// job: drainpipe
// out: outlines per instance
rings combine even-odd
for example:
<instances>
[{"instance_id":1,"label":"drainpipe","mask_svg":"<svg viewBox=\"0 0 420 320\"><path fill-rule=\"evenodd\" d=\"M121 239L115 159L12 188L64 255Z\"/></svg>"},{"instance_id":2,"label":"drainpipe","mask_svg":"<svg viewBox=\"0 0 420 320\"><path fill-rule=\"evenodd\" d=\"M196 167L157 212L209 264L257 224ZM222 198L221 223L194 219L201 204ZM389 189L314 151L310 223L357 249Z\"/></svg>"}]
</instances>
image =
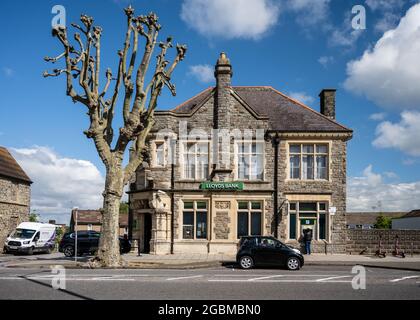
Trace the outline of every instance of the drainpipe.
<instances>
[{"instance_id":1,"label":"drainpipe","mask_svg":"<svg viewBox=\"0 0 420 320\"><path fill-rule=\"evenodd\" d=\"M133 227L133 212L131 208L131 198L132 194L130 193L128 197L128 238L131 242L132 241ZM131 183L130 186L130 191L134 191L132 185Z\"/></svg>"},{"instance_id":2,"label":"drainpipe","mask_svg":"<svg viewBox=\"0 0 420 320\"><path fill-rule=\"evenodd\" d=\"M172 154L171 173L171 223L170 221L171 227L171 236L170 253L174 255L174 220L175 206L174 195L175 167L175 151L176 141L171 141Z\"/></svg>"},{"instance_id":3,"label":"drainpipe","mask_svg":"<svg viewBox=\"0 0 420 320\"><path fill-rule=\"evenodd\" d=\"M280 139L277 133L276 135L273 139L274 149L274 205L274 209L273 207L274 213L274 221L275 225L274 230L274 237L278 239L278 226L279 220L278 213L279 215L278 200L278 154Z\"/></svg>"}]
</instances>

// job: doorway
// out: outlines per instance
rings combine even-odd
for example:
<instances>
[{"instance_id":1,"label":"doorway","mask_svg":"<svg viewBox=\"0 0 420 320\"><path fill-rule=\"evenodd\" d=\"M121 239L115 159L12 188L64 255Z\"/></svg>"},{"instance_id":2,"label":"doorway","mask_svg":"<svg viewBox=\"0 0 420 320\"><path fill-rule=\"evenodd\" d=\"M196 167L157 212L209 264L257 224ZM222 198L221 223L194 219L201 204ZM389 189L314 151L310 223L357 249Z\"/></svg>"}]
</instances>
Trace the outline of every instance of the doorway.
<instances>
[{"instance_id":1,"label":"doorway","mask_svg":"<svg viewBox=\"0 0 420 320\"><path fill-rule=\"evenodd\" d=\"M144 214L144 236L143 241L144 247L143 252L146 253L150 253L150 242L152 234L152 215L150 214Z\"/></svg>"}]
</instances>

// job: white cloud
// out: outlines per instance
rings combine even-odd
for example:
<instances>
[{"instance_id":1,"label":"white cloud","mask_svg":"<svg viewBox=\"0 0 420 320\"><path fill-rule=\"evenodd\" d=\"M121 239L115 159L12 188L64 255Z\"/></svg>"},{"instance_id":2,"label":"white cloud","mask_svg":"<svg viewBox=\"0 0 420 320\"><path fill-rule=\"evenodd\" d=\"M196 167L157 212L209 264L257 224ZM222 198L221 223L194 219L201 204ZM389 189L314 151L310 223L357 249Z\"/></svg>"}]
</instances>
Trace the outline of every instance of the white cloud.
<instances>
[{"instance_id":1,"label":"white cloud","mask_svg":"<svg viewBox=\"0 0 420 320\"><path fill-rule=\"evenodd\" d=\"M386 115L386 113L382 112L378 113L374 113L369 116L369 119L372 120L377 121L381 121L385 119Z\"/></svg>"},{"instance_id":2,"label":"white cloud","mask_svg":"<svg viewBox=\"0 0 420 320\"><path fill-rule=\"evenodd\" d=\"M379 10L380 11L386 11L396 9L401 9L404 4L404 0L366 0L366 3L371 10L375 11Z\"/></svg>"},{"instance_id":3,"label":"white cloud","mask_svg":"<svg viewBox=\"0 0 420 320\"><path fill-rule=\"evenodd\" d=\"M318 24L323 21L328 17L330 0L288 0L286 4L286 8L298 14L296 20L299 25L306 27L313 26Z\"/></svg>"},{"instance_id":4,"label":"white cloud","mask_svg":"<svg viewBox=\"0 0 420 320\"><path fill-rule=\"evenodd\" d=\"M75 206L85 209L97 209L102 207L102 192L104 188L104 179L94 164L89 161L62 157L48 147L35 146L27 149L10 149L15 158L29 176L33 182L31 189L31 209L35 209L41 215L41 219L51 218L63 223L68 223L70 215L71 208Z\"/></svg>"},{"instance_id":5,"label":"white cloud","mask_svg":"<svg viewBox=\"0 0 420 320\"><path fill-rule=\"evenodd\" d=\"M347 65L347 78L344 84L347 89L357 94L364 95L370 100L385 108L394 109L420 108L420 92L419 88L420 78L420 61L419 57L420 47L420 3L411 7L395 29L387 31L375 45L373 49L367 49L359 60L350 61Z\"/></svg>"},{"instance_id":6,"label":"white cloud","mask_svg":"<svg viewBox=\"0 0 420 320\"><path fill-rule=\"evenodd\" d=\"M181 17L190 27L205 36L212 37L219 37L229 39L235 38L258 39L264 36L268 31L272 27L277 23L280 11L278 2L271 0L214 0L210 1L206 0L184 0L182 4Z\"/></svg>"},{"instance_id":7,"label":"white cloud","mask_svg":"<svg viewBox=\"0 0 420 320\"><path fill-rule=\"evenodd\" d=\"M7 67L3 67L3 74L7 77L12 77L15 73L15 71L11 68Z\"/></svg>"},{"instance_id":8,"label":"white cloud","mask_svg":"<svg viewBox=\"0 0 420 320\"><path fill-rule=\"evenodd\" d=\"M343 47L353 47L357 41L364 31L365 30L356 30L352 28L352 20L353 16L349 13L346 13L342 24L340 27L335 27L331 30L332 32L331 36L328 39L328 43L330 46Z\"/></svg>"},{"instance_id":9,"label":"white cloud","mask_svg":"<svg viewBox=\"0 0 420 320\"><path fill-rule=\"evenodd\" d=\"M212 66L205 64L207 65L197 65L191 66L190 65L188 74L192 75L193 76L203 83L209 83L214 81L214 70Z\"/></svg>"},{"instance_id":10,"label":"white cloud","mask_svg":"<svg viewBox=\"0 0 420 320\"><path fill-rule=\"evenodd\" d=\"M288 95L292 98L298 101L303 103L304 104L310 104L314 102L315 100L313 97L308 95L304 92L289 92Z\"/></svg>"},{"instance_id":11,"label":"white cloud","mask_svg":"<svg viewBox=\"0 0 420 320\"><path fill-rule=\"evenodd\" d=\"M393 123L389 121L386 121L379 124L376 129L377 138L373 141L373 145L379 148L394 148L400 150L409 155L414 156L420 156L420 112L403 111L401 115L401 121L398 123Z\"/></svg>"},{"instance_id":12,"label":"white cloud","mask_svg":"<svg viewBox=\"0 0 420 320\"><path fill-rule=\"evenodd\" d=\"M396 27L397 24L401 17L400 14L395 13L391 12L385 12L381 18L377 21L374 27L375 30L382 33L387 31Z\"/></svg>"},{"instance_id":13,"label":"white cloud","mask_svg":"<svg viewBox=\"0 0 420 320\"><path fill-rule=\"evenodd\" d=\"M401 10L404 4L404 0L366 0L366 3L372 11L376 12L379 17L374 26L374 29L379 32L384 32L394 28L397 24L401 16Z\"/></svg>"},{"instance_id":14,"label":"white cloud","mask_svg":"<svg viewBox=\"0 0 420 320\"><path fill-rule=\"evenodd\" d=\"M334 57L330 56L321 56L318 60L319 63L325 68L330 64L334 62Z\"/></svg>"},{"instance_id":15,"label":"white cloud","mask_svg":"<svg viewBox=\"0 0 420 320\"><path fill-rule=\"evenodd\" d=\"M351 177L348 179L347 192L347 211L372 211L379 210L378 203L383 211L407 211L420 208L420 181L405 183L387 182L382 178L381 174L374 173L371 164L364 171L362 176L358 177Z\"/></svg>"}]
</instances>

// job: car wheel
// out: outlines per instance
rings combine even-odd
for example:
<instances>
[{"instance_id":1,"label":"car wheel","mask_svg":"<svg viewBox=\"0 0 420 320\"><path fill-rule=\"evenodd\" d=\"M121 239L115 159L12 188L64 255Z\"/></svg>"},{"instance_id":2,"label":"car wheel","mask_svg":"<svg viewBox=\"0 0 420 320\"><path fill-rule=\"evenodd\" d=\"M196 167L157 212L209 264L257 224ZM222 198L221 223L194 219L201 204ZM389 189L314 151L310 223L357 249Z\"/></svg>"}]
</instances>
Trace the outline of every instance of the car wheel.
<instances>
[{"instance_id":1,"label":"car wheel","mask_svg":"<svg viewBox=\"0 0 420 320\"><path fill-rule=\"evenodd\" d=\"M288 269L293 271L301 269L300 268L300 264L301 266L300 260L296 257L289 257L287 261L287 267Z\"/></svg>"},{"instance_id":2,"label":"car wheel","mask_svg":"<svg viewBox=\"0 0 420 320\"><path fill-rule=\"evenodd\" d=\"M72 246L68 246L66 247L65 247L63 251L65 256L67 257L71 257L74 256L74 248Z\"/></svg>"},{"instance_id":3,"label":"car wheel","mask_svg":"<svg viewBox=\"0 0 420 320\"><path fill-rule=\"evenodd\" d=\"M27 254L29 255L33 255L34 247L32 247L28 249Z\"/></svg>"},{"instance_id":4,"label":"car wheel","mask_svg":"<svg viewBox=\"0 0 420 320\"><path fill-rule=\"evenodd\" d=\"M242 269L250 269L252 268L254 264L253 259L249 256L243 256L242 258L241 256L239 263Z\"/></svg>"}]
</instances>

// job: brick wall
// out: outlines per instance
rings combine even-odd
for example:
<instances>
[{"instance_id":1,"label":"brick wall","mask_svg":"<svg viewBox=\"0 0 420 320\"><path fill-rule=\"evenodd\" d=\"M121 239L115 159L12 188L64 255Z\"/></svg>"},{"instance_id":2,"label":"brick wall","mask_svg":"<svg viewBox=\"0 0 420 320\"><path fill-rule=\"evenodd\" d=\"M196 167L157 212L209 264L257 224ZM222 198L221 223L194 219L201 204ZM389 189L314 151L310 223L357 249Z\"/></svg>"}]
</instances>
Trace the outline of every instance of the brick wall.
<instances>
[{"instance_id":1,"label":"brick wall","mask_svg":"<svg viewBox=\"0 0 420 320\"><path fill-rule=\"evenodd\" d=\"M346 250L348 254L358 254L363 250L367 248L364 254L374 254L378 248L379 236L382 236L382 250L388 254L392 254L395 248L395 237L399 236L399 248L407 254L411 254L412 247L414 254L420 254L420 230L377 230L373 229L369 230L359 230L351 229L347 231L347 246Z\"/></svg>"}]
</instances>

